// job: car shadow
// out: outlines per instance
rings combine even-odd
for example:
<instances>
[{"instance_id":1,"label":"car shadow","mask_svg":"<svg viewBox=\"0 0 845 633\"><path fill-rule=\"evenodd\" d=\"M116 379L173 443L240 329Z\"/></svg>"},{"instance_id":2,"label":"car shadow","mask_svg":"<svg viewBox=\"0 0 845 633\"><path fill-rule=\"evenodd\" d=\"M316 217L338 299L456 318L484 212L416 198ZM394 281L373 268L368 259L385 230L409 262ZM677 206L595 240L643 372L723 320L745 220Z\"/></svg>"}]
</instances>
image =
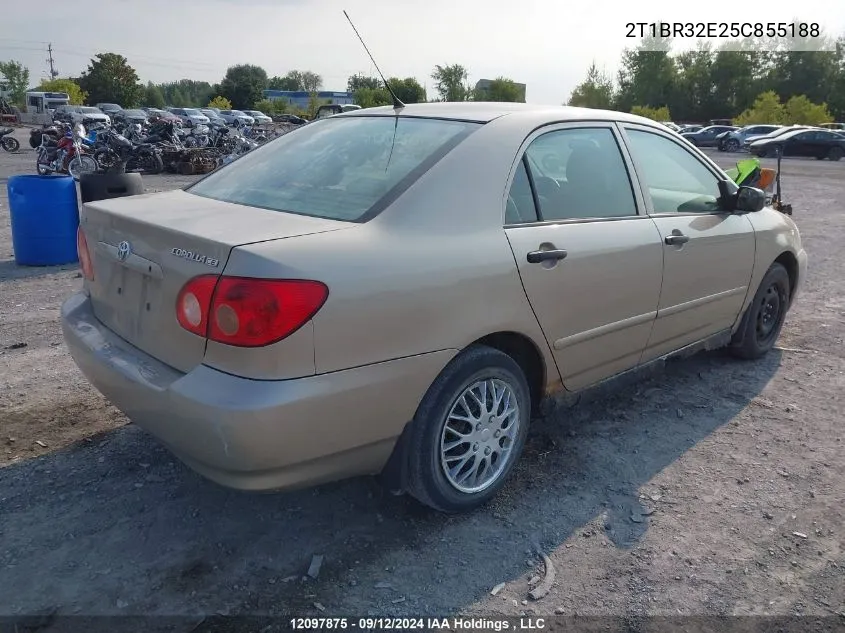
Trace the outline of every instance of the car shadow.
<instances>
[{"instance_id":1,"label":"car shadow","mask_svg":"<svg viewBox=\"0 0 845 633\"><path fill-rule=\"evenodd\" d=\"M459 612L485 597L494 585L525 575L526 558L536 545L549 553L575 534L603 535L618 548L632 548L644 537L657 502L685 503L648 484L657 474L737 416L776 374L782 358L777 350L758 362L738 362L719 351L667 363L664 371L602 399L558 410L534 424L523 456L510 483L490 505L466 515L446 516L428 511L407 497L391 497L373 479L363 478L301 491L278 494L253 494L223 489L191 472L142 431L130 425L72 448L0 470L0 498L4 507L0 539L0 614L67 613L102 614L171 614L382 615L445 614ZM306 577L313 555L325 556L317 580ZM317 600L325 612L314 610Z\"/></svg>"},{"instance_id":2,"label":"car shadow","mask_svg":"<svg viewBox=\"0 0 845 633\"><path fill-rule=\"evenodd\" d=\"M69 272L80 269L77 262L53 266L23 266L18 264L13 260L0 261L0 282L35 278L47 276L59 273Z\"/></svg>"}]
</instances>

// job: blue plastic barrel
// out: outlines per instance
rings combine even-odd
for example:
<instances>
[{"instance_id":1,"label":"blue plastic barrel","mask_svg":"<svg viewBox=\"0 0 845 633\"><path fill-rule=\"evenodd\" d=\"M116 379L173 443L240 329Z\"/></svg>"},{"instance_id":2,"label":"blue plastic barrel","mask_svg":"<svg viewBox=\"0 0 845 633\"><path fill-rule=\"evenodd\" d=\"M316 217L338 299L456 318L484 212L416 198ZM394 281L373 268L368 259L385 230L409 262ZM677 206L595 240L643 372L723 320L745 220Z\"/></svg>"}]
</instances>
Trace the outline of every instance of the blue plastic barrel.
<instances>
[{"instance_id":1,"label":"blue plastic barrel","mask_svg":"<svg viewBox=\"0 0 845 633\"><path fill-rule=\"evenodd\" d=\"M69 176L18 175L9 178L7 185L14 256L15 262L20 265L35 266L58 265L77 261L76 236L79 219L76 185L74 179Z\"/></svg>"}]
</instances>

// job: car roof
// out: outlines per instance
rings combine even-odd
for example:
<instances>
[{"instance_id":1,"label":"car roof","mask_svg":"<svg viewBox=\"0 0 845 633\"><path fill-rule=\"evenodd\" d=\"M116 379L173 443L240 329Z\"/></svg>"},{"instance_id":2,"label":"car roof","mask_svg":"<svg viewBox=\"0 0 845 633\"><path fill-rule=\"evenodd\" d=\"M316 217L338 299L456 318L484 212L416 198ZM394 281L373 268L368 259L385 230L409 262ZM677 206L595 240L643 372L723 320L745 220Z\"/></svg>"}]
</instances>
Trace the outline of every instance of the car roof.
<instances>
[{"instance_id":1,"label":"car roof","mask_svg":"<svg viewBox=\"0 0 845 633\"><path fill-rule=\"evenodd\" d=\"M621 112L568 106L555 106L499 102L433 102L429 103L408 104L399 110L399 116L448 119L485 123L506 115L525 115L531 118L547 118L551 121L584 120L626 121L636 123L646 122L652 125L657 125L654 121L638 116ZM384 116L395 116L396 112L392 106L359 109L335 115L339 117Z\"/></svg>"}]
</instances>

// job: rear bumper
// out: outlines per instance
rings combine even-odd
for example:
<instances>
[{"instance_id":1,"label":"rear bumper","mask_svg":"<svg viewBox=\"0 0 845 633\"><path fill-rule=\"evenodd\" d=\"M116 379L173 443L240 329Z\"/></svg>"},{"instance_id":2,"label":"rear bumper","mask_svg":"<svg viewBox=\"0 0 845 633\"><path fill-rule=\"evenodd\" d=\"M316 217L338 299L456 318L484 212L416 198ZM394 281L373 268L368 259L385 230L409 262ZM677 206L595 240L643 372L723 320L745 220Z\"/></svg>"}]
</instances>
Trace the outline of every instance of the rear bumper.
<instances>
[{"instance_id":1,"label":"rear bumper","mask_svg":"<svg viewBox=\"0 0 845 633\"><path fill-rule=\"evenodd\" d=\"M384 466L403 428L412 417L424 393L455 352L442 351L326 374L284 381L258 381L232 376L202 365L184 375L125 342L96 319L86 293L76 293L63 304L61 315L64 336L73 359L91 383L136 424L153 434L189 466L210 479L230 487L253 490L292 488L358 475L378 473Z\"/></svg>"}]
</instances>

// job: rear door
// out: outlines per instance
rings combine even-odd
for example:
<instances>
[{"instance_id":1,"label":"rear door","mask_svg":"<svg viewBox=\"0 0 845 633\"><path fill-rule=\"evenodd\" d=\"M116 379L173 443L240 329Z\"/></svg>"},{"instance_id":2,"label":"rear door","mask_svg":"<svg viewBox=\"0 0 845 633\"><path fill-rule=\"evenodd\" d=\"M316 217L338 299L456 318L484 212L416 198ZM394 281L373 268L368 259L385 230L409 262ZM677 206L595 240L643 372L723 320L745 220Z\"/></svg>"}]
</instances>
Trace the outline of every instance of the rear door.
<instances>
[{"instance_id":1,"label":"rear door","mask_svg":"<svg viewBox=\"0 0 845 633\"><path fill-rule=\"evenodd\" d=\"M627 156L622 152L616 125L606 122L562 125L541 129L527 139L515 166L507 200L505 230L527 295L554 356L565 386L574 391L637 365L650 333L659 300L663 256L661 238L650 218L638 213L643 201L631 179Z\"/></svg>"},{"instance_id":2,"label":"rear door","mask_svg":"<svg viewBox=\"0 0 845 633\"><path fill-rule=\"evenodd\" d=\"M669 136L653 128L625 124L625 135L640 181L643 185L648 210L663 242L663 282L654 328L643 357L644 362L676 350L733 326L738 317L747 294L755 256L755 234L747 215L722 212L719 202L719 182L723 177L694 153Z\"/></svg>"}]
</instances>

